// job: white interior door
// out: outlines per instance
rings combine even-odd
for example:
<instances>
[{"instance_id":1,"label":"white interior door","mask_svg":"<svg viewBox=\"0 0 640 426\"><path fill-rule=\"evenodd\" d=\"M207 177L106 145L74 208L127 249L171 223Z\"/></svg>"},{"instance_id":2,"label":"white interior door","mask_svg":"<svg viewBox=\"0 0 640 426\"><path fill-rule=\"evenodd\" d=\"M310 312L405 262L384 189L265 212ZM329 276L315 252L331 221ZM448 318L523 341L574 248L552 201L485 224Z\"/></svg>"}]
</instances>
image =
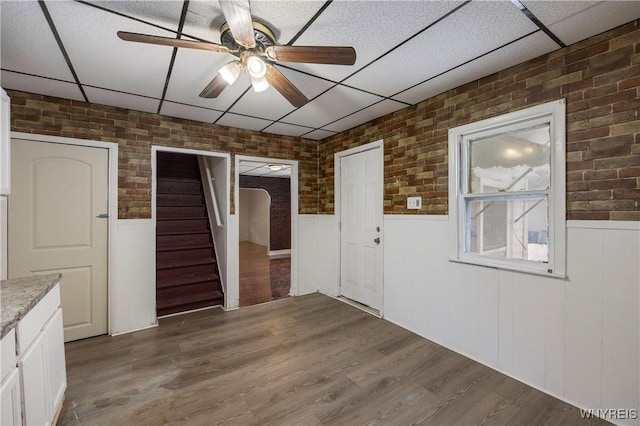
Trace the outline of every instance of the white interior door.
<instances>
[{"instance_id":1,"label":"white interior door","mask_svg":"<svg viewBox=\"0 0 640 426\"><path fill-rule=\"evenodd\" d=\"M9 199L9 223L8 272L9 278L56 272L64 274L61 286L61 303L63 312L65 342L107 333L107 247L108 219L97 216L108 213L108 149L22 140L12 140L12 193Z\"/></svg>"},{"instance_id":2,"label":"white interior door","mask_svg":"<svg viewBox=\"0 0 640 426\"><path fill-rule=\"evenodd\" d=\"M341 196L340 210L341 222L341 295L377 310L381 310L382 300L382 282L383 262L382 235L381 230L383 217L382 184L382 159L379 147L347 156L341 158L340 192Z\"/></svg>"}]
</instances>

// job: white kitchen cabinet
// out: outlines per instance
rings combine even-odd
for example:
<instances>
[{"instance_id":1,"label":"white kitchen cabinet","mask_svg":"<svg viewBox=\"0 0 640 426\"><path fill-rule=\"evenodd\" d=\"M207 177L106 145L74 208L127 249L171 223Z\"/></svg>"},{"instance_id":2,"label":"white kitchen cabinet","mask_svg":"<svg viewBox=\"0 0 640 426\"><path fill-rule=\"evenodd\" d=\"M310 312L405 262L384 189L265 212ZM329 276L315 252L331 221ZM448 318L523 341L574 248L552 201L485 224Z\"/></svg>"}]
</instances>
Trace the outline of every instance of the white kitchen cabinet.
<instances>
[{"instance_id":1,"label":"white kitchen cabinet","mask_svg":"<svg viewBox=\"0 0 640 426\"><path fill-rule=\"evenodd\" d=\"M1 341L2 369L2 402L1 425L52 425L61 408L67 384L64 345L62 310L60 306L60 284L57 283L28 311L6 335Z\"/></svg>"},{"instance_id":2,"label":"white kitchen cabinet","mask_svg":"<svg viewBox=\"0 0 640 426\"><path fill-rule=\"evenodd\" d=\"M59 307L54 315L46 326L44 336L45 337L46 373L45 381L48 381L49 392L47 396L50 418L54 417L58 409L64 398L67 383L66 378L66 369L64 344L63 323L62 309Z\"/></svg>"},{"instance_id":3,"label":"white kitchen cabinet","mask_svg":"<svg viewBox=\"0 0 640 426\"><path fill-rule=\"evenodd\" d=\"M10 195L10 181L11 177L10 166L10 99L4 90L0 89L0 195Z\"/></svg>"},{"instance_id":4,"label":"white kitchen cabinet","mask_svg":"<svg viewBox=\"0 0 640 426\"><path fill-rule=\"evenodd\" d=\"M14 425L22 425L21 400L21 391L19 371L16 366L16 345L15 330L11 329L0 341L0 349L1 379L0 390L1 398L0 425L5 426Z\"/></svg>"},{"instance_id":5,"label":"white kitchen cabinet","mask_svg":"<svg viewBox=\"0 0 640 426\"><path fill-rule=\"evenodd\" d=\"M30 425L49 425L50 421L47 397L49 384L46 378L46 342L45 335L41 332L20 358L18 362L18 367L21 375L24 409L24 414L25 424Z\"/></svg>"},{"instance_id":6,"label":"white kitchen cabinet","mask_svg":"<svg viewBox=\"0 0 640 426\"><path fill-rule=\"evenodd\" d=\"M65 360L62 311L60 307L60 286L58 283L17 325L18 367L21 377L25 425L49 425L56 416L61 406L66 388L66 369Z\"/></svg>"},{"instance_id":7,"label":"white kitchen cabinet","mask_svg":"<svg viewBox=\"0 0 640 426\"><path fill-rule=\"evenodd\" d=\"M0 386L1 403L0 412L0 424L3 426L22 426L21 395L20 378L18 369L14 368Z\"/></svg>"}]
</instances>

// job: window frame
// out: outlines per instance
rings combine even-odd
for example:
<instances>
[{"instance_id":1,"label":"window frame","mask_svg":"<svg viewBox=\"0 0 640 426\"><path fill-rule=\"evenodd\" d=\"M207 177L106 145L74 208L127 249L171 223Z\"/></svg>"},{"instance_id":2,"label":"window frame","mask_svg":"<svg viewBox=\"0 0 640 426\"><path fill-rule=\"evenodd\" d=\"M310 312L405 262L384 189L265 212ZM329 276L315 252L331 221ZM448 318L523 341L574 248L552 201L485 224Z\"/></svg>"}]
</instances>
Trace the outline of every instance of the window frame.
<instances>
[{"instance_id":1,"label":"window frame","mask_svg":"<svg viewBox=\"0 0 640 426\"><path fill-rule=\"evenodd\" d=\"M449 261L458 262L560 278L566 278L566 158L565 150L566 142L566 103L565 98L449 129L449 212L450 234ZM550 141L550 186L548 190L519 191L511 193L501 193L498 198L510 200L518 200L524 197L546 195L548 206L548 263L517 259L492 257L466 251L466 240L470 234L470 217L467 210L467 200L497 200L497 194L469 193L469 180L470 142L479 138L489 137L532 127L545 123L549 123Z\"/></svg>"}]
</instances>

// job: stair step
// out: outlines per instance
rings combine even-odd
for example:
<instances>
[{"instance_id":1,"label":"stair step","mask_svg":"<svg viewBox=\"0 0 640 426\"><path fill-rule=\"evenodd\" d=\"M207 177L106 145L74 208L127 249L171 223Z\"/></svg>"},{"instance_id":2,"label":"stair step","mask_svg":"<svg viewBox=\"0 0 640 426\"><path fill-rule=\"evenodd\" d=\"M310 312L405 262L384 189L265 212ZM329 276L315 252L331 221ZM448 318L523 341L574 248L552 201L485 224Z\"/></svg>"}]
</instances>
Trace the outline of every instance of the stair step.
<instances>
[{"instance_id":1,"label":"stair step","mask_svg":"<svg viewBox=\"0 0 640 426\"><path fill-rule=\"evenodd\" d=\"M158 233L163 234L170 232L185 232L185 233L197 231L198 232L209 232L209 223L208 219L202 218L198 218L197 219L156 221L156 229Z\"/></svg>"},{"instance_id":2,"label":"stair step","mask_svg":"<svg viewBox=\"0 0 640 426\"><path fill-rule=\"evenodd\" d=\"M163 287L157 289L157 300L181 297L187 295L216 291L221 292L221 288L219 280L210 280L208 281L204 281L193 283L189 283L181 285L175 285Z\"/></svg>"},{"instance_id":3,"label":"stair step","mask_svg":"<svg viewBox=\"0 0 640 426\"><path fill-rule=\"evenodd\" d=\"M172 245L164 247L156 247L156 252L159 253L171 251L195 250L198 249L213 249L213 245L210 243L204 243L200 244L176 245Z\"/></svg>"},{"instance_id":4,"label":"stair step","mask_svg":"<svg viewBox=\"0 0 640 426\"><path fill-rule=\"evenodd\" d=\"M201 233L177 234L173 234L163 235L157 234L156 243L156 248L161 250L173 248L189 247L193 245L212 244L211 238L209 233L199 232Z\"/></svg>"},{"instance_id":5,"label":"stair step","mask_svg":"<svg viewBox=\"0 0 640 426\"><path fill-rule=\"evenodd\" d=\"M184 231L165 231L159 232L156 228L156 235L159 236L180 236L199 235L208 234L209 231L203 232L202 230Z\"/></svg>"},{"instance_id":6,"label":"stair step","mask_svg":"<svg viewBox=\"0 0 640 426\"><path fill-rule=\"evenodd\" d=\"M201 217L206 218L208 217L206 209L204 205L200 205L196 206L158 206L156 213L157 213L157 220L172 218L182 218Z\"/></svg>"},{"instance_id":7,"label":"stair step","mask_svg":"<svg viewBox=\"0 0 640 426\"><path fill-rule=\"evenodd\" d=\"M223 295L219 292L212 292L201 295L185 296L185 297L164 301L156 301L156 309L159 317L160 316L176 313L212 306L223 305Z\"/></svg>"},{"instance_id":8,"label":"stair step","mask_svg":"<svg viewBox=\"0 0 640 426\"><path fill-rule=\"evenodd\" d=\"M157 179L157 193L168 194L202 194L203 192L200 180L182 179Z\"/></svg>"},{"instance_id":9,"label":"stair step","mask_svg":"<svg viewBox=\"0 0 640 426\"><path fill-rule=\"evenodd\" d=\"M162 222L171 221L187 221L200 220L204 220L208 221L208 217L198 216L177 216L175 217L159 217L155 220L158 221L164 221Z\"/></svg>"},{"instance_id":10,"label":"stair step","mask_svg":"<svg viewBox=\"0 0 640 426\"><path fill-rule=\"evenodd\" d=\"M209 259L214 260L214 252L211 247L207 247L203 248L187 249L174 250L156 251L156 265L162 265L185 261L191 261L195 262L199 259Z\"/></svg>"},{"instance_id":11,"label":"stair step","mask_svg":"<svg viewBox=\"0 0 640 426\"><path fill-rule=\"evenodd\" d=\"M183 279L198 279L203 280L203 277L208 277L212 275L217 275L218 272L216 264L212 263L202 264L175 268L159 269L156 270L156 282L163 282L168 280Z\"/></svg>"},{"instance_id":12,"label":"stair step","mask_svg":"<svg viewBox=\"0 0 640 426\"><path fill-rule=\"evenodd\" d=\"M157 194L157 206L160 207L169 206L167 207L176 206L205 206L204 196L201 194Z\"/></svg>"},{"instance_id":13,"label":"stair step","mask_svg":"<svg viewBox=\"0 0 640 426\"><path fill-rule=\"evenodd\" d=\"M171 288L188 286L201 283L211 283L213 288L218 289L220 288L220 281L218 276L214 272L209 274L201 275L193 277L171 278L161 280L157 280L157 287L158 291Z\"/></svg>"},{"instance_id":14,"label":"stair step","mask_svg":"<svg viewBox=\"0 0 640 426\"><path fill-rule=\"evenodd\" d=\"M215 265L216 263L215 259L211 257L207 258L191 259L184 260L184 259L173 261L166 261L162 263L157 262L156 267L157 271L168 269L173 269L204 265Z\"/></svg>"}]
</instances>

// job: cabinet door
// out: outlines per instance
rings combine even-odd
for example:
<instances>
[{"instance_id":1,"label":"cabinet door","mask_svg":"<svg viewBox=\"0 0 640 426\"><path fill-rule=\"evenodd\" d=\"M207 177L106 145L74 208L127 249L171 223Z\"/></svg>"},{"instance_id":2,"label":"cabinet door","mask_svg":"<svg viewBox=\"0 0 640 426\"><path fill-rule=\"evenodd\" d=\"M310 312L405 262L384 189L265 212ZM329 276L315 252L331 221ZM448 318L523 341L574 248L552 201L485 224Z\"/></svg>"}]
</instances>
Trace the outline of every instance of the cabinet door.
<instances>
[{"instance_id":1,"label":"cabinet door","mask_svg":"<svg viewBox=\"0 0 640 426\"><path fill-rule=\"evenodd\" d=\"M10 168L10 100L4 90L0 89L0 195L10 195L10 178L11 177Z\"/></svg>"},{"instance_id":2,"label":"cabinet door","mask_svg":"<svg viewBox=\"0 0 640 426\"><path fill-rule=\"evenodd\" d=\"M7 377L0 387L1 400L0 423L3 426L22 426L21 400L20 383L18 369L14 369Z\"/></svg>"},{"instance_id":3,"label":"cabinet door","mask_svg":"<svg viewBox=\"0 0 640 426\"><path fill-rule=\"evenodd\" d=\"M54 416L63 398L66 387L66 372L64 342L62 309L59 308L44 328L43 332L45 336L45 360L47 361L46 378L49 383L49 396L50 417Z\"/></svg>"},{"instance_id":4,"label":"cabinet door","mask_svg":"<svg viewBox=\"0 0 640 426\"><path fill-rule=\"evenodd\" d=\"M22 391L23 395L25 424L30 425L49 425L50 420L49 415L50 410L47 405L49 400L49 381L47 380L46 363L45 334L41 333L18 361L18 365L22 381Z\"/></svg>"}]
</instances>

